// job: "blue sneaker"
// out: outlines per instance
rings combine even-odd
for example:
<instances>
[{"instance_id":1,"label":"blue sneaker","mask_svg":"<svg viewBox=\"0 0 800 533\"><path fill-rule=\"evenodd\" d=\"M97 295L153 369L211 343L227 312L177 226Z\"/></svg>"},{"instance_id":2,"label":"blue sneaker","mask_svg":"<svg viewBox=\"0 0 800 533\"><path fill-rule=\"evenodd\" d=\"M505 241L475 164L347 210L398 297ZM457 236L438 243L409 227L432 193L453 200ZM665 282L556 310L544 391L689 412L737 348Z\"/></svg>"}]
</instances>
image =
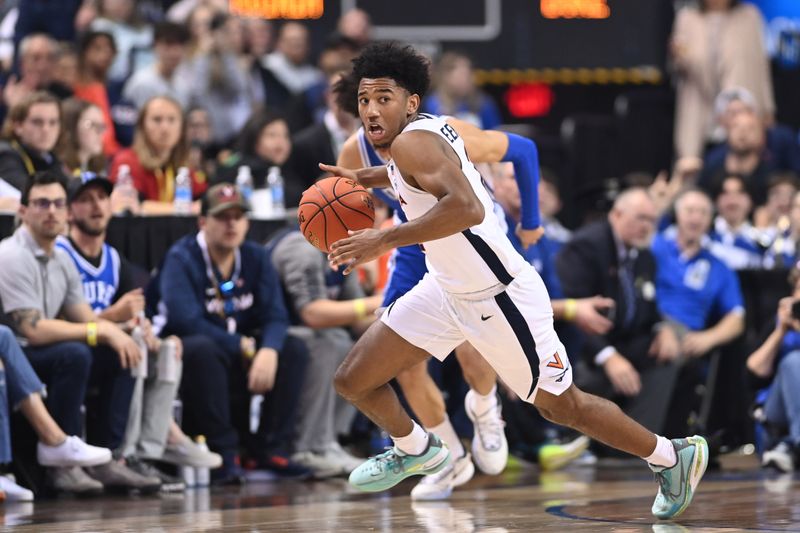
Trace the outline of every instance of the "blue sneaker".
<instances>
[{"instance_id":1,"label":"blue sneaker","mask_svg":"<svg viewBox=\"0 0 800 533\"><path fill-rule=\"evenodd\" d=\"M406 454L394 446L381 454L370 458L352 471L349 477L349 483L360 490L367 492L377 492L391 488L410 476L435 474L444 468L449 464L450 453L448 449L436 435L428 433L428 448L421 455L410 455Z\"/></svg>"},{"instance_id":2,"label":"blue sneaker","mask_svg":"<svg viewBox=\"0 0 800 533\"><path fill-rule=\"evenodd\" d=\"M671 441L676 450L677 462L675 466L669 468L650 465L659 484L659 491L652 507L652 514L659 519L670 519L679 516L689 505L694 495L695 490L705 472L708 462L708 446L706 440L700 436L693 436L682 439L675 439Z\"/></svg>"}]
</instances>

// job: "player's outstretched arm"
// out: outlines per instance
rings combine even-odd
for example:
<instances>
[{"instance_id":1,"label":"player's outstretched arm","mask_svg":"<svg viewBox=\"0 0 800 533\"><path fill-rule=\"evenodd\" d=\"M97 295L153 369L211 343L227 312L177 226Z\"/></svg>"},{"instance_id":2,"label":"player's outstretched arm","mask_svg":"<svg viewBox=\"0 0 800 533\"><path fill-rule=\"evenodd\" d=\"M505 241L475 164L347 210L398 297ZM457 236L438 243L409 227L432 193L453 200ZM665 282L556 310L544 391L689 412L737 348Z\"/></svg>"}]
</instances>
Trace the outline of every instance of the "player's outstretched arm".
<instances>
[{"instance_id":1,"label":"player's outstretched arm","mask_svg":"<svg viewBox=\"0 0 800 533\"><path fill-rule=\"evenodd\" d=\"M386 166L381 166L371 167L354 170L344 167L328 165L323 163L319 163L319 168L335 176L339 176L351 179L356 181L366 188L380 187L391 187Z\"/></svg>"}]
</instances>

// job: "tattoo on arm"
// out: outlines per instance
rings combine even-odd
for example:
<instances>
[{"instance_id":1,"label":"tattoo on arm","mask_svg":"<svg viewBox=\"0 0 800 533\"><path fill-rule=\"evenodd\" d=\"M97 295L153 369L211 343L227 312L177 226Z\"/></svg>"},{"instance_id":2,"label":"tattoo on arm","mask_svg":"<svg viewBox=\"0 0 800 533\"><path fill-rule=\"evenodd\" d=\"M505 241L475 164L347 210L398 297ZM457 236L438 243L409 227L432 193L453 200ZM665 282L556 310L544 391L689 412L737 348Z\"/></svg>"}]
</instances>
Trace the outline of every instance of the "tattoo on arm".
<instances>
[{"instance_id":1,"label":"tattoo on arm","mask_svg":"<svg viewBox=\"0 0 800 533\"><path fill-rule=\"evenodd\" d=\"M19 309L11 312L10 314L13 320L14 326L18 333L22 333L22 329L27 325L34 329L35 329L41 317L41 313L38 309Z\"/></svg>"}]
</instances>

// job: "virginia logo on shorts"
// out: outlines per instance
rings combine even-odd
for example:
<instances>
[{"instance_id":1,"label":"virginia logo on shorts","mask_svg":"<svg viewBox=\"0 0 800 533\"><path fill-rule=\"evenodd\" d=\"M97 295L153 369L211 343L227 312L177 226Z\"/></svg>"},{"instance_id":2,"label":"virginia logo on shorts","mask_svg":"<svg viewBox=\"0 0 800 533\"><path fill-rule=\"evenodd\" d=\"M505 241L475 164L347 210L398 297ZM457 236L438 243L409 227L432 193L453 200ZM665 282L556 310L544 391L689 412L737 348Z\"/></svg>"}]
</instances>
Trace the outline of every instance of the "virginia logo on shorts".
<instances>
[{"instance_id":1,"label":"virginia logo on shorts","mask_svg":"<svg viewBox=\"0 0 800 533\"><path fill-rule=\"evenodd\" d=\"M562 361L558 353L556 351L553 355L553 356L555 360L548 363L547 367L558 369L564 369L564 366Z\"/></svg>"}]
</instances>

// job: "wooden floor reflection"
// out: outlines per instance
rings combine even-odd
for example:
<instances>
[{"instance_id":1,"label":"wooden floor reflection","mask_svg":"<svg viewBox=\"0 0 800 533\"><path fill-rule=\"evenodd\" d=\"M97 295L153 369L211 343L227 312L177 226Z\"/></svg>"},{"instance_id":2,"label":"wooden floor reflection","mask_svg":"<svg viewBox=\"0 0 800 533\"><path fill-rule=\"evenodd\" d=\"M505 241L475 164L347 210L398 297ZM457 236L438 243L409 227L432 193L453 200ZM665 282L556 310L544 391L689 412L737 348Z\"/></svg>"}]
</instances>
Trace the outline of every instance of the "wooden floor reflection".
<instances>
[{"instance_id":1,"label":"wooden floor reflection","mask_svg":"<svg viewBox=\"0 0 800 533\"><path fill-rule=\"evenodd\" d=\"M643 531L666 532L701 531L800 531L800 479L789 475L781 476L758 469L754 458L738 458L726 462L722 471L708 473L692 505L676 523L654 521L649 512L656 487L645 465L634 463L604 465L594 468L574 468L552 474L539 474L535 468L513 470L497 477L479 476L455 492L450 502L428 503L412 502L407 495L413 483L408 481L387 494L366 495L350 491L344 481L255 483L236 489L189 490L185 495L142 497L107 497L90 500L60 499L24 504L0 504L0 528L4 531L69 532L120 531L157 532L219 531L330 532L369 531L383 533L410 531L437 533L493 533L526 531Z\"/></svg>"}]
</instances>

